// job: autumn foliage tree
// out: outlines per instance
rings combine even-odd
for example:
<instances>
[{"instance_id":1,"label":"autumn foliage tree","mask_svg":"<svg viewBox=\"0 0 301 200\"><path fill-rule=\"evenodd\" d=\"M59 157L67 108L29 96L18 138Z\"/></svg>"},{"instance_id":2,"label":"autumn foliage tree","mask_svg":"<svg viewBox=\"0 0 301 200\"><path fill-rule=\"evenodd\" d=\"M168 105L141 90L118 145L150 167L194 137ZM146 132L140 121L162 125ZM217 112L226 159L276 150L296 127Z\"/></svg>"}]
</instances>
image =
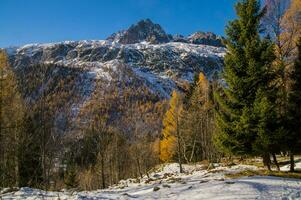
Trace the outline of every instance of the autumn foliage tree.
<instances>
[{"instance_id":1,"label":"autumn foliage tree","mask_svg":"<svg viewBox=\"0 0 301 200\"><path fill-rule=\"evenodd\" d=\"M214 114L213 112L214 106L211 98L212 94L212 90L210 82L208 81L203 72L201 72L198 76L197 80L190 95L182 118L183 118L183 154L186 161L187 162L197 161L206 159L211 161L215 159L216 155L216 152L212 142L213 133L214 129Z\"/></svg>"},{"instance_id":2,"label":"autumn foliage tree","mask_svg":"<svg viewBox=\"0 0 301 200\"><path fill-rule=\"evenodd\" d=\"M183 172L182 165L182 154L181 156L182 148L182 142L181 121L181 117L183 110L182 98L180 94L175 91L173 91L171 99L170 98L169 108L164 117L163 122L162 139L160 143L160 159L163 161L171 161L176 155L180 168L180 172L182 173Z\"/></svg>"},{"instance_id":3,"label":"autumn foliage tree","mask_svg":"<svg viewBox=\"0 0 301 200\"><path fill-rule=\"evenodd\" d=\"M282 26L284 30L281 36L281 41L284 45L287 50L288 54L288 61L293 65L294 61L298 56L298 49L297 45L298 41L301 36L301 0L291 0L291 3L289 7L286 11L283 18Z\"/></svg>"},{"instance_id":4,"label":"autumn foliage tree","mask_svg":"<svg viewBox=\"0 0 301 200\"><path fill-rule=\"evenodd\" d=\"M291 135L298 129L295 125L287 122L296 117L298 112L296 112L296 116L293 118L292 111L292 105L295 105L292 101L292 96L297 97L295 96L296 90L296 76L298 76L298 65L296 65L296 60L298 60L298 41L301 36L301 0L266 0L267 12L264 18L265 20L263 25L267 32L272 38L274 42L276 59L274 60L273 67L274 79L273 83L275 87L275 99L271 105L275 106L277 111L277 117L279 120L283 130L282 144L289 143L288 147L293 147L294 143L298 143L297 137ZM293 156L294 152L285 148L281 151L289 151L292 164L294 161ZM299 109L293 108L294 112ZM277 157L273 154L274 160Z\"/></svg>"},{"instance_id":5,"label":"autumn foliage tree","mask_svg":"<svg viewBox=\"0 0 301 200\"><path fill-rule=\"evenodd\" d=\"M21 153L24 149L21 148L21 143L23 142L22 125L23 125L24 107L22 99L17 86L16 78L12 70L9 65L8 58L5 52L1 50L0 53L0 187L15 186L19 186L20 182L20 167Z\"/></svg>"}]
</instances>

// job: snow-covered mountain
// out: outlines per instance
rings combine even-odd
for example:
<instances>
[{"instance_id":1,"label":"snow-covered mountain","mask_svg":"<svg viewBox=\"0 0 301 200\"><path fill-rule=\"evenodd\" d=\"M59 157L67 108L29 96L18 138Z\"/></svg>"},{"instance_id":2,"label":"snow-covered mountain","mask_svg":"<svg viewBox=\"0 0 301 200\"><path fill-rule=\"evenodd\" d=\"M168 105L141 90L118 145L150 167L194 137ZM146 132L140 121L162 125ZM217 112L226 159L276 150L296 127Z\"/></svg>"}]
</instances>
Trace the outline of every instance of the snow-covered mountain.
<instances>
[{"instance_id":1,"label":"snow-covered mountain","mask_svg":"<svg viewBox=\"0 0 301 200\"><path fill-rule=\"evenodd\" d=\"M15 69L21 70L29 65L33 65L41 63L50 63L75 68L80 68L84 69L91 74L91 76L99 79L112 80L111 73L115 71L117 65L127 65L133 71L135 75L143 79L148 86L162 97L168 97L171 91L176 88L176 82L184 80L192 82L193 74L202 70L210 77L215 72L220 71L223 65L222 59L225 52L225 48L177 42L171 42L159 44L151 44L144 42L133 44L122 44L106 40L100 41L78 41L74 42L70 41L58 43L44 44L33 44L14 49L10 49L10 59Z\"/></svg>"},{"instance_id":2,"label":"snow-covered mountain","mask_svg":"<svg viewBox=\"0 0 301 200\"><path fill-rule=\"evenodd\" d=\"M147 19L141 21L134 25L130 26L128 30L118 32L110 36L107 40L79 41L66 41L57 43L41 44L31 44L19 47L6 48L12 66L26 88L31 79L29 78L37 64L52 64L56 65L48 70L45 82L48 87L36 88L37 92L28 91L29 89L25 89L26 93L26 98L34 101L38 93L42 90L47 90L46 94L51 92L49 88L55 88L63 80L67 77L73 77L74 81L66 83L72 89L71 96L65 104L72 110L72 115L76 115L81 106L88 100L95 89L95 81L100 82L104 85L108 85L119 88L120 82L127 82L128 85L136 85L135 87L145 87L155 96L159 98L168 98L174 89L181 89L183 83L192 81L194 74L203 71L210 78L215 73L220 71L223 66L223 57L226 50L221 44L221 38L211 33L202 33L200 32L193 34L187 38L179 35L173 36L165 33L161 26ZM77 95L77 101L72 97Z\"/></svg>"}]
</instances>

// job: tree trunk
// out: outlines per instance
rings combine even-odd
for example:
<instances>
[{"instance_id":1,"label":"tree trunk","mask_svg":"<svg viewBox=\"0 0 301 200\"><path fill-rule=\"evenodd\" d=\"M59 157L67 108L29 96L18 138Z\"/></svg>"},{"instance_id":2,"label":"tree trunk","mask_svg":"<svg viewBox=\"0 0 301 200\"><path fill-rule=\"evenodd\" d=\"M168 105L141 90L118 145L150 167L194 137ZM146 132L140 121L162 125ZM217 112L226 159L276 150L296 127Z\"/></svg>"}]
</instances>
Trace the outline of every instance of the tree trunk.
<instances>
[{"instance_id":1,"label":"tree trunk","mask_svg":"<svg viewBox=\"0 0 301 200\"><path fill-rule=\"evenodd\" d=\"M291 152L289 152L290 162L290 172L294 172L295 170L294 169L295 165L294 158L294 154Z\"/></svg>"},{"instance_id":2,"label":"tree trunk","mask_svg":"<svg viewBox=\"0 0 301 200\"><path fill-rule=\"evenodd\" d=\"M102 187L103 189L106 188L105 180L104 165L104 158L102 154L101 159L101 173L102 183Z\"/></svg>"},{"instance_id":3,"label":"tree trunk","mask_svg":"<svg viewBox=\"0 0 301 200\"><path fill-rule=\"evenodd\" d=\"M274 163L276 165L277 171L280 171L279 162L278 164L277 158L275 153L272 154Z\"/></svg>"},{"instance_id":4,"label":"tree trunk","mask_svg":"<svg viewBox=\"0 0 301 200\"><path fill-rule=\"evenodd\" d=\"M178 160L180 171L180 173L183 173L182 163L181 156L181 148L180 137L179 124L178 117L177 120L177 129L176 127L177 138L178 154Z\"/></svg>"},{"instance_id":5,"label":"tree trunk","mask_svg":"<svg viewBox=\"0 0 301 200\"><path fill-rule=\"evenodd\" d=\"M19 143L18 132L17 134L15 130L15 146L14 159L15 175L15 186L18 187L19 187L20 183L19 185L19 156L18 158L19 154Z\"/></svg>"},{"instance_id":6,"label":"tree trunk","mask_svg":"<svg viewBox=\"0 0 301 200\"><path fill-rule=\"evenodd\" d=\"M194 139L192 151L190 156L189 163L190 161L191 163L194 156L195 152L196 141L196 137L194 137Z\"/></svg>"},{"instance_id":7,"label":"tree trunk","mask_svg":"<svg viewBox=\"0 0 301 200\"><path fill-rule=\"evenodd\" d=\"M187 158L186 153L187 152L186 149L186 144L184 139L184 144L182 145L183 149L183 156L186 162L189 163L189 159Z\"/></svg>"},{"instance_id":8,"label":"tree trunk","mask_svg":"<svg viewBox=\"0 0 301 200\"><path fill-rule=\"evenodd\" d=\"M268 170L271 171L271 165L270 167L271 163L270 157L269 153L265 153L262 157L263 159L263 163L265 167L267 167Z\"/></svg>"},{"instance_id":9,"label":"tree trunk","mask_svg":"<svg viewBox=\"0 0 301 200\"><path fill-rule=\"evenodd\" d=\"M143 176L141 171L141 167L138 155L136 155L136 161L139 175L141 178L142 180Z\"/></svg>"},{"instance_id":10,"label":"tree trunk","mask_svg":"<svg viewBox=\"0 0 301 200\"><path fill-rule=\"evenodd\" d=\"M193 140L193 146L189 161L190 162L191 162L195 154L196 141L197 137L198 128L197 126L197 130L194 131Z\"/></svg>"}]
</instances>

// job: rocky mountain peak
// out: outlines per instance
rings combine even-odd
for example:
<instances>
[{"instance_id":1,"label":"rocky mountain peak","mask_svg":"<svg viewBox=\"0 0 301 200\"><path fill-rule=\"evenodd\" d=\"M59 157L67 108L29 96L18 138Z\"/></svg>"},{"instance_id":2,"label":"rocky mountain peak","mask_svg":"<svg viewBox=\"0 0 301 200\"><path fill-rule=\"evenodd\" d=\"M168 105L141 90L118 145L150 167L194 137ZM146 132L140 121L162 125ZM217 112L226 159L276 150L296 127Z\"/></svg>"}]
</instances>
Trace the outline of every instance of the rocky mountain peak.
<instances>
[{"instance_id":1,"label":"rocky mountain peak","mask_svg":"<svg viewBox=\"0 0 301 200\"><path fill-rule=\"evenodd\" d=\"M144 19L135 24L130 26L128 30L122 31L114 34L109 37L108 40L115 41L122 44L133 44L141 42L146 41L152 44L156 44L169 42L171 38L172 37L166 34L166 33L159 24L157 24L153 23L150 19Z\"/></svg>"},{"instance_id":2,"label":"rocky mountain peak","mask_svg":"<svg viewBox=\"0 0 301 200\"><path fill-rule=\"evenodd\" d=\"M159 24L155 24L149 19L141 20L135 24L131 25L127 30L117 32L108 37L107 40L121 44L134 44L143 42L147 42L151 44L160 44L164 43L173 42L187 43L201 45L207 45L219 47L224 47L223 42L223 38L211 32L205 32L199 31L190 35L190 36L186 37L182 35L173 35L167 34Z\"/></svg>"},{"instance_id":3,"label":"rocky mountain peak","mask_svg":"<svg viewBox=\"0 0 301 200\"><path fill-rule=\"evenodd\" d=\"M198 44L208 45L213 46L220 46L220 47L224 46L223 43L223 38L221 36L217 36L217 35L211 32L205 32L199 31L195 33L190 35L187 39L188 39L189 43Z\"/></svg>"}]
</instances>

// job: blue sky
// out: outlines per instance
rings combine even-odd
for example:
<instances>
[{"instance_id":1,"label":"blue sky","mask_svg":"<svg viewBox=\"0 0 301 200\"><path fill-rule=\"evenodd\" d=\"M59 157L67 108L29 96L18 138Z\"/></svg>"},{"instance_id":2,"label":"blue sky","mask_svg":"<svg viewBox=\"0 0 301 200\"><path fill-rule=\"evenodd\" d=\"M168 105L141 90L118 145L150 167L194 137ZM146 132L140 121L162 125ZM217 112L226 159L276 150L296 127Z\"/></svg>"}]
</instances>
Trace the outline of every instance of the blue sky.
<instances>
[{"instance_id":1,"label":"blue sky","mask_svg":"<svg viewBox=\"0 0 301 200\"><path fill-rule=\"evenodd\" d=\"M211 31L220 34L224 34L224 28L228 20L233 19L235 15L233 6L237 0L0 0L0 47L4 47L16 45L21 45L29 43L37 43L56 42L66 40L99 39L104 39L112 33L126 28L141 19L150 18L153 22L158 23L164 28L166 32L173 34L177 33L187 35L199 30L206 31Z\"/></svg>"}]
</instances>

